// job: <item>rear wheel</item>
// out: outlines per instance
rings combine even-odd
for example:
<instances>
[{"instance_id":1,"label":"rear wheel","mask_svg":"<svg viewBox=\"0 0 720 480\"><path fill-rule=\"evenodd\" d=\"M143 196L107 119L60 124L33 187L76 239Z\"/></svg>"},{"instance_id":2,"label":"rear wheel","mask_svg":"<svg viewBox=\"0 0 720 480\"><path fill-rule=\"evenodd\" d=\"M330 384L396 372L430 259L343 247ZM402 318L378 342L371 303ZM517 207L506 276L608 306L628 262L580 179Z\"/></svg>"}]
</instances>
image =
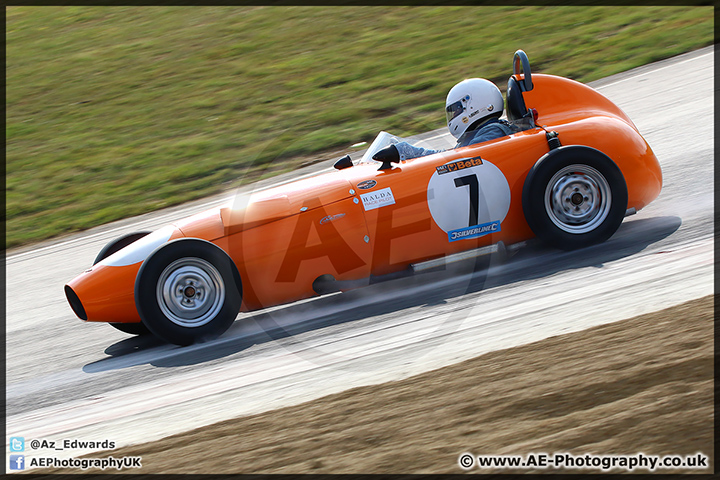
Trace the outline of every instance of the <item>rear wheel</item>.
<instances>
[{"instance_id":1,"label":"rear wheel","mask_svg":"<svg viewBox=\"0 0 720 480\"><path fill-rule=\"evenodd\" d=\"M94 265L125 247L144 237L152 232L141 231L128 234L118 238L108 243L98 254L93 263ZM125 333L136 335L146 335L151 333L149 329L142 323L110 323L111 326Z\"/></svg>"},{"instance_id":2,"label":"rear wheel","mask_svg":"<svg viewBox=\"0 0 720 480\"><path fill-rule=\"evenodd\" d=\"M135 286L135 301L142 320L154 335L168 342L180 345L186 345L218 337L230 327L239 312L242 297L240 279L232 260L222 249L207 241L196 239L180 239L164 245L155 251L143 264L138 273Z\"/></svg>"},{"instance_id":3,"label":"rear wheel","mask_svg":"<svg viewBox=\"0 0 720 480\"><path fill-rule=\"evenodd\" d=\"M529 225L538 238L555 247L567 250L579 248L607 240L619 227L625 215L628 200L627 187L621 171L611 159L598 150L582 146L567 146L552 150L537 162L530 171L525 181L522 200L525 217Z\"/></svg>"}]
</instances>

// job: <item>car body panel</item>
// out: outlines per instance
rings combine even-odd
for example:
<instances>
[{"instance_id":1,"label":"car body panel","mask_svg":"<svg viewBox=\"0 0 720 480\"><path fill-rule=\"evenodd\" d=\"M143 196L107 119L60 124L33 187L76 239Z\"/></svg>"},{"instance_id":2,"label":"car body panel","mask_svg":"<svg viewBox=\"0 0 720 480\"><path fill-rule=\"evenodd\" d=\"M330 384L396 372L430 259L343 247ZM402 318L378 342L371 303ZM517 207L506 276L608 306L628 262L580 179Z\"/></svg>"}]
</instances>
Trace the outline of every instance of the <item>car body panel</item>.
<instances>
[{"instance_id":1,"label":"car body panel","mask_svg":"<svg viewBox=\"0 0 720 480\"><path fill-rule=\"evenodd\" d=\"M570 123L576 120L593 116L615 116L635 128L630 118L616 105L606 97L593 88L568 78L545 74L532 74L533 89L522 93L527 108L535 108L539 114L536 122L540 125L554 125ZM512 75L520 83L526 78L522 75Z\"/></svg>"},{"instance_id":2,"label":"car body panel","mask_svg":"<svg viewBox=\"0 0 720 480\"><path fill-rule=\"evenodd\" d=\"M146 236L94 265L80 274L67 284L75 293L81 301L88 321L120 323L136 323L141 321L135 306L134 295L134 286L137 274L143 261L156 247L148 251L147 245L162 245L167 242L184 237L178 228L171 226L166 226ZM136 252L143 252L144 257L137 261L128 264L126 258L136 258ZM163 241L158 243L153 237Z\"/></svg>"},{"instance_id":3,"label":"car body panel","mask_svg":"<svg viewBox=\"0 0 720 480\"><path fill-rule=\"evenodd\" d=\"M352 280L367 277L370 273L371 247L365 240L368 234L364 217L360 205L350 198L326 205L308 203L311 207L307 211L227 237L226 241L218 245L228 253L238 267L243 283L243 310L252 310L315 295L312 284L319 275L331 275L338 280Z\"/></svg>"},{"instance_id":4,"label":"car body panel","mask_svg":"<svg viewBox=\"0 0 720 480\"><path fill-rule=\"evenodd\" d=\"M254 193L249 196L239 196L235 198L232 204L223 208L221 214L226 230L225 234L230 235L268 223L282 219L316 206L330 204L352 196L350 183L338 171L328 174L301 180Z\"/></svg>"},{"instance_id":5,"label":"car body panel","mask_svg":"<svg viewBox=\"0 0 720 480\"><path fill-rule=\"evenodd\" d=\"M195 238L200 238L205 240L212 241L222 237L226 235L226 229L223 222L222 215L222 210L219 208L213 208L175 223L174 226L181 232L184 237Z\"/></svg>"}]
</instances>

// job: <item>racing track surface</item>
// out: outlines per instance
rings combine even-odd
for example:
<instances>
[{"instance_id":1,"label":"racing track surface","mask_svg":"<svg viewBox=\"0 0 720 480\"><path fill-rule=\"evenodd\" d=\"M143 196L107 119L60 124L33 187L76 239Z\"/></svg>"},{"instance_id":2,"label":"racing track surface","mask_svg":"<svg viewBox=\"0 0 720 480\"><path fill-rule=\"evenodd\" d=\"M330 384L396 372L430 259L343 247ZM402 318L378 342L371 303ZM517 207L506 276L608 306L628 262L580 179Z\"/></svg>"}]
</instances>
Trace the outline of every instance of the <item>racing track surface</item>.
<instances>
[{"instance_id":1,"label":"racing track surface","mask_svg":"<svg viewBox=\"0 0 720 480\"><path fill-rule=\"evenodd\" d=\"M73 315L64 297L62 285L91 264L98 251L110 240L129 231L153 229L222 202L226 195L117 222L59 240L7 253L7 434L33 439L113 440L118 446L148 441L225 419L294 404L356 386L398 379L497 350L646 313L713 292L713 47L709 47L590 84L624 108L653 148L663 167L664 185L660 198L637 215L629 217L607 243L570 253L547 249L531 241L504 264L495 256L453 264L443 270L287 305L253 314L242 314L224 337L212 342L183 348L123 334L104 324L84 324ZM257 188L329 168L325 163L261 183ZM420 136L430 145L445 148L451 143L442 129ZM78 456L93 450L52 451L55 457ZM27 451L32 457L49 452Z\"/></svg>"}]
</instances>

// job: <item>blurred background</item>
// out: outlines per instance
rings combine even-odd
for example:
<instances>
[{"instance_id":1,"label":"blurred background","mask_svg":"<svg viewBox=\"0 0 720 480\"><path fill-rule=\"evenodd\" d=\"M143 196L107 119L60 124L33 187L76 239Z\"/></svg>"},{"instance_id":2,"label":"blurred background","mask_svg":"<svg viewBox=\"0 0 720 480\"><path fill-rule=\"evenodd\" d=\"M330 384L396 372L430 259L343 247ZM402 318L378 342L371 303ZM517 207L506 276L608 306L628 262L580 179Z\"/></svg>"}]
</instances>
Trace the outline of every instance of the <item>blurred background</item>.
<instances>
[{"instance_id":1,"label":"blurred background","mask_svg":"<svg viewBox=\"0 0 720 480\"><path fill-rule=\"evenodd\" d=\"M477 76L489 78L504 91L515 49L526 50L534 72L551 73L587 82L713 43L713 7L146 7L7 7L6 12L6 153L7 247L18 246L228 190L242 184L352 151L351 145L373 138L382 129L404 137L444 126L444 101L448 90L461 79Z\"/></svg>"}]
</instances>

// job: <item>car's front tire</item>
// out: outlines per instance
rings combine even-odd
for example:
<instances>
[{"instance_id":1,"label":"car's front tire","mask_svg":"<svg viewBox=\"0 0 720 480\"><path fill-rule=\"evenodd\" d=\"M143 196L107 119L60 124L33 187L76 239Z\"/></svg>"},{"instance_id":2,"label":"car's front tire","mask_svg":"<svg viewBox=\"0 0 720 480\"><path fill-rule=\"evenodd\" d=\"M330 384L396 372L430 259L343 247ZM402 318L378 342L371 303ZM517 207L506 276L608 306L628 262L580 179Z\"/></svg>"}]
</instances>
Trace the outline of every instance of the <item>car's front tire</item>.
<instances>
[{"instance_id":1,"label":"car's front tire","mask_svg":"<svg viewBox=\"0 0 720 480\"><path fill-rule=\"evenodd\" d=\"M155 250L143 263L137 275L135 286L135 300L137 309L143 322L154 335L170 343L186 345L218 337L228 329L235 319L240 309L242 296L240 279L232 260L222 249L207 241L196 239L180 239L168 243Z\"/></svg>"},{"instance_id":2,"label":"car's front tire","mask_svg":"<svg viewBox=\"0 0 720 480\"><path fill-rule=\"evenodd\" d=\"M598 150L583 146L565 146L550 151L537 162L530 171L524 184L522 201L525 218L536 236L550 245L565 250L570 250L605 241L618 229L625 215L628 201L627 186L621 171L611 159Z\"/></svg>"},{"instance_id":3,"label":"car's front tire","mask_svg":"<svg viewBox=\"0 0 720 480\"><path fill-rule=\"evenodd\" d=\"M135 335L150 335L151 333L149 329L141 322L135 323L110 323L111 326L118 330L128 334Z\"/></svg>"}]
</instances>

